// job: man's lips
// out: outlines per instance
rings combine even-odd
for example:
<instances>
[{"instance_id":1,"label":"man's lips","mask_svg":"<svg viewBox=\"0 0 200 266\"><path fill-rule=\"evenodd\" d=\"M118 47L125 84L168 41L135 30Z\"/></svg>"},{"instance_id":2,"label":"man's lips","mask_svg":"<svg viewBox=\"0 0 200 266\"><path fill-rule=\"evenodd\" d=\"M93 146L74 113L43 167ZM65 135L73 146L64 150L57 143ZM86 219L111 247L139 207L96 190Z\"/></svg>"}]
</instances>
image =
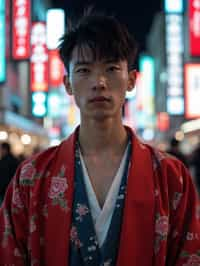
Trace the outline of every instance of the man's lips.
<instances>
[{"instance_id":1,"label":"man's lips","mask_svg":"<svg viewBox=\"0 0 200 266\"><path fill-rule=\"evenodd\" d=\"M95 97L89 100L89 102L100 102L109 101L111 100L107 97L101 96L97 96L99 97Z\"/></svg>"}]
</instances>

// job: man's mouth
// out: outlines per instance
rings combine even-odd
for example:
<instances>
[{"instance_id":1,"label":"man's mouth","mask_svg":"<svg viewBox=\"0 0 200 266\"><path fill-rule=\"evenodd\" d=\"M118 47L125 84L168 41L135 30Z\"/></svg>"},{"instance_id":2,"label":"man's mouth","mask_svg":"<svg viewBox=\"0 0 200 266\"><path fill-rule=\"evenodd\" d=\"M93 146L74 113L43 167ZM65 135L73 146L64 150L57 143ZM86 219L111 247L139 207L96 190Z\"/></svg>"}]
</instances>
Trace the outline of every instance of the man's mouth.
<instances>
[{"instance_id":1,"label":"man's mouth","mask_svg":"<svg viewBox=\"0 0 200 266\"><path fill-rule=\"evenodd\" d=\"M89 100L89 102L103 102L107 101L107 102L111 100L107 97L102 96L98 96L96 97L95 97Z\"/></svg>"}]
</instances>

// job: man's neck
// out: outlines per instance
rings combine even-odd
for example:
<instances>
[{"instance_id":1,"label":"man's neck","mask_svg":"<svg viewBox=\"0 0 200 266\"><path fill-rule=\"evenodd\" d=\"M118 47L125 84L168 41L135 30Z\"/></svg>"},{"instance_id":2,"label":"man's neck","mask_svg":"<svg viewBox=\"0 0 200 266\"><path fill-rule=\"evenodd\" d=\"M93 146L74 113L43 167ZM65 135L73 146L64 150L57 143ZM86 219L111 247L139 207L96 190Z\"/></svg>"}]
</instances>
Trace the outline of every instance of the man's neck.
<instances>
[{"instance_id":1,"label":"man's neck","mask_svg":"<svg viewBox=\"0 0 200 266\"><path fill-rule=\"evenodd\" d=\"M116 154L120 154L124 152L127 142L127 133L125 127L121 124L123 123L116 124L118 123L110 123L109 125L105 125L105 124L100 123L98 124L90 124L86 126L83 124L80 125L79 136L79 141L83 155L87 156L91 155L111 153Z\"/></svg>"}]
</instances>

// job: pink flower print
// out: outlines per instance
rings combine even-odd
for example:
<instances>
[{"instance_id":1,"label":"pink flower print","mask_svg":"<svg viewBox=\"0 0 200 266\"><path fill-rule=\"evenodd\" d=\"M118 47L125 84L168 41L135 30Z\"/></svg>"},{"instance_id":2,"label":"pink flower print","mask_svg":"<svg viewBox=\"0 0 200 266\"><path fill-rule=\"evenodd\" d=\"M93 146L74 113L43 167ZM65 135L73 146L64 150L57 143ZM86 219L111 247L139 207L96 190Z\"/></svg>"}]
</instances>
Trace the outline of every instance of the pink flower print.
<instances>
[{"instance_id":1,"label":"pink flower print","mask_svg":"<svg viewBox=\"0 0 200 266\"><path fill-rule=\"evenodd\" d=\"M49 194L49 198L53 199L55 198L59 198L57 197L61 196L61 194L65 192L65 191L68 187L66 177L63 178L59 177L53 177L52 180L50 189Z\"/></svg>"},{"instance_id":2,"label":"pink flower print","mask_svg":"<svg viewBox=\"0 0 200 266\"><path fill-rule=\"evenodd\" d=\"M23 208L23 204L21 199L20 196L19 189L18 189L14 190L14 191L12 199L13 204L16 205L17 208Z\"/></svg>"},{"instance_id":3,"label":"pink flower print","mask_svg":"<svg viewBox=\"0 0 200 266\"><path fill-rule=\"evenodd\" d=\"M79 215L79 217L77 219L81 221L82 221L82 216L85 216L89 211L88 207L85 205L81 204L77 204L76 214L77 212Z\"/></svg>"},{"instance_id":4,"label":"pink flower print","mask_svg":"<svg viewBox=\"0 0 200 266\"><path fill-rule=\"evenodd\" d=\"M18 257L22 257L21 256L20 252L18 248L15 248L14 251L14 256Z\"/></svg>"},{"instance_id":5,"label":"pink flower print","mask_svg":"<svg viewBox=\"0 0 200 266\"><path fill-rule=\"evenodd\" d=\"M155 229L156 233L162 236L167 236L168 232L168 226L169 228L168 221L168 217L166 216L160 216L156 221L156 225Z\"/></svg>"},{"instance_id":6,"label":"pink flower print","mask_svg":"<svg viewBox=\"0 0 200 266\"><path fill-rule=\"evenodd\" d=\"M82 244L79 239L78 236L77 228L74 226L72 226L70 233L70 238L73 243L74 243L77 248L79 248L83 245Z\"/></svg>"},{"instance_id":7,"label":"pink flower print","mask_svg":"<svg viewBox=\"0 0 200 266\"><path fill-rule=\"evenodd\" d=\"M35 168L33 167L32 163L29 162L22 167L20 179L24 180L25 179L32 180L36 172Z\"/></svg>"},{"instance_id":8,"label":"pink flower print","mask_svg":"<svg viewBox=\"0 0 200 266\"><path fill-rule=\"evenodd\" d=\"M155 197L159 196L159 190L157 188L155 191Z\"/></svg>"},{"instance_id":9,"label":"pink flower print","mask_svg":"<svg viewBox=\"0 0 200 266\"><path fill-rule=\"evenodd\" d=\"M36 225L34 221L34 218L32 218L30 222L30 233L34 233L32 232L36 231Z\"/></svg>"},{"instance_id":10,"label":"pink flower print","mask_svg":"<svg viewBox=\"0 0 200 266\"><path fill-rule=\"evenodd\" d=\"M189 242L190 241L194 239L194 234L189 232L187 232L186 238Z\"/></svg>"},{"instance_id":11,"label":"pink flower print","mask_svg":"<svg viewBox=\"0 0 200 266\"><path fill-rule=\"evenodd\" d=\"M72 226L70 233L70 237L71 241L75 241L78 237L77 228L74 226Z\"/></svg>"},{"instance_id":12,"label":"pink flower print","mask_svg":"<svg viewBox=\"0 0 200 266\"><path fill-rule=\"evenodd\" d=\"M175 192L174 195L173 199L172 204L173 209L176 210L178 206L182 196L182 193Z\"/></svg>"},{"instance_id":13,"label":"pink flower print","mask_svg":"<svg viewBox=\"0 0 200 266\"><path fill-rule=\"evenodd\" d=\"M196 255L197 254L192 254L189 258L187 262L188 263L183 264L183 266L200 266L200 256Z\"/></svg>"}]
</instances>

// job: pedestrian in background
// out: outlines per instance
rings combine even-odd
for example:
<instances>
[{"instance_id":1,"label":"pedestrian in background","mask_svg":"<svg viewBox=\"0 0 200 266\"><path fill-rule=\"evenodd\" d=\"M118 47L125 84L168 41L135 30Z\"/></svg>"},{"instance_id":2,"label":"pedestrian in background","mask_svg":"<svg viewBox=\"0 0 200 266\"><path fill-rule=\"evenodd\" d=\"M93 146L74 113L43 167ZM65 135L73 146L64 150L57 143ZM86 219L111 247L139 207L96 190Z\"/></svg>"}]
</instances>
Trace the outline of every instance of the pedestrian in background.
<instances>
[{"instance_id":1,"label":"pedestrian in background","mask_svg":"<svg viewBox=\"0 0 200 266\"><path fill-rule=\"evenodd\" d=\"M16 170L19 163L16 157L12 153L10 144L6 142L2 142L1 144L0 142L0 204L3 199L8 185L10 181L14 175Z\"/></svg>"},{"instance_id":2,"label":"pedestrian in background","mask_svg":"<svg viewBox=\"0 0 200 266\"><path fill-rule=\"evenodd\" d=\"M136 77L136 71L134 67L136 52L136 42L123 24L113 17L90 12L81 18L78 23L71 28L67 26L68 32L63 36L60 46L60 55L69 74L63 78L67 93L74 96L76 103L80 110L81 122L72 135L58 145L33 156L21 164L13 181L10 185L0 212L0 265L69 266L169 266L200 265L200 218L195 191L189 172L180 161L141 142L132 129L123 125L122 120L122 110L125 100L126 91L130 91L134 88Z\"/></svg>"},{"instance_id":3,"label":"pedestrian in background","mask_svg":"<svg viewBox=\"0 0 200 266\"><path fill-rule=\"evenodd\" d=\"M170 154L174 156L181 161L183 162L186 167L189 167L188 161L186 157L182 151L180 150L180 146L181 142L177 140L177 139L173 137L170 141L170 145L168 150L166 151Z\"/></svg>"}]
</instances>

